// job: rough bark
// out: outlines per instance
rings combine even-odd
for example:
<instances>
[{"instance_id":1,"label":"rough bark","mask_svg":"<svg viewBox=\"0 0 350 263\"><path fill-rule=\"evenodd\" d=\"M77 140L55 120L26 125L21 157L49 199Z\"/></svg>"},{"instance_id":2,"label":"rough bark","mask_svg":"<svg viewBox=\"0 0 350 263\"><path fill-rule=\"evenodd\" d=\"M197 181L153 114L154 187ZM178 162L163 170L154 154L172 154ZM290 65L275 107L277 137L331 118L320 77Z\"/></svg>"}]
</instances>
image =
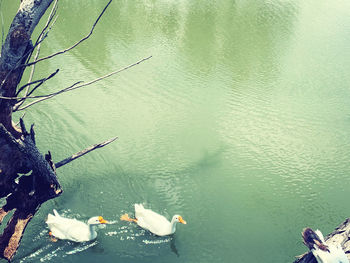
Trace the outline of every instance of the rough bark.
<instances>
[{"instance_id":1,"label":"rough bark","mask_svg":"<svg viewBox=\"0 0 350 263\"><path fill-rule=\"evenodd\" d=\"M0 210L0 224L4 218L11 210L15 210L15 212L9 221L3 233L0 237L0 256L8 260L12 259L20 243L24 230L41 205L48 200L59 196L62 192L60 185L56 177L55 169L50 155L42 156L35 145L35 137L33 128L30 133L27 132L22 121L21 124L23 135L20 140L16 140L5 128L1 123L0 126L0 140L2 141L1 148L6 150L6 155L2 151L0 156L5 160L1 164L1 179L4 179L7 184L6 191L3 190L3 197L7 194L6 203ZM19 171L26 173L20 176ZM8 182L9 178L13 180ZM18 178L17 182L14 180Z\"/></svg>"},{"instance_id":2,"label":"rough bark","mask_svg":"<svg viewBox=\"0 0 350 263\"><path fill-rule=\"evenodd\" d=\"M338 226L335 230L325 237L325 240L327 244L341 244L349 260L350 260L350 240L349 236L350 230L350 217L343 222L343 223ZM307 252L297 259L294 263L317 263L316 259L315 258L312 254L311 252Z\"/></svg>"},{"instance_id":3,"label":"rough bark","mask_svg":"<svg viewBox=\"0 0 350 263\"><path fill-rule=\"evenodd\" d=\"M21 79L25 67L21 66L25 63L32 50L32 43L30 39L35 28L42 16L53 0L23 0L20 5L19 9L11 25L5 41L2 47L0 61L0 96L7 97L15 97L17 86ZM19 138L21 134L20 130L12 122L12 107L18 101L12 100L6 100L0 99L0 123L2 123L7 130L17 138Z\"/></svg>"},{"instance_id":4,"label":"rough bark","mask_svg":"<svg viewBox=\"0 0 350 263\"><path fill-rule=\"evenodd\" d=\"M56 176L55 170L50 165L50 160L41 155L35 144L35 138L33 126L29 134L26 130L23 121L21 124L21 129L15 126L12 121L12 108L17 100L0 99L0 198L6 197L6 203L0 210L0 224L11 210L15 211L12 217L9 221L0 238L0 257L4 258L10 261L13 257L19 245L25 229L27 225L39 208L42 203L61 194L62 191ZM24 64L32 52L33 46L30 38L35 28L42 16L53 0L24 0L20 5L18 12L14 18L5 41L1 49L0 66L0 97L12 97L16 96L16 90L25 68Z\"/></svg>"}]
</instances>

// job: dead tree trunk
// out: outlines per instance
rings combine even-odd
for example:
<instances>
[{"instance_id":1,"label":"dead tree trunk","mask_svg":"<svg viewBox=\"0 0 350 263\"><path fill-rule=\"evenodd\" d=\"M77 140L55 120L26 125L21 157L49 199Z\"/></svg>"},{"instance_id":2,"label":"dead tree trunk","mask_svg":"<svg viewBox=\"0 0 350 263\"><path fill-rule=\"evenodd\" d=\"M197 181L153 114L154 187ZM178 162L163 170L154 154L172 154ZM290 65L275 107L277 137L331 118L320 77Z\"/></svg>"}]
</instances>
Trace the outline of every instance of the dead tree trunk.
<instances>
[{"instance_id":1,"label":"dead tree trunk","mask_svg":"<svg viewBox=\"0 0 350 263\"><path fill-rule=\"evenodd\" d=\"M0 210L0 223L11 210L15 210L13 215L3 233L0 237L0 256L6 259L11 260L18 247L24 231L27 225L39 208L42 203L61 194L62 192L59 182L57 180L54 165L49 165L52 164L51 155L42 156L35 145L34 132L32 128L30 133L27 132L22 121L21 130L23 135L22 139L16 140L0 123L1 156L5 156L5 160L2 160L1 165L2 169L1 178L5 178L7 182L4 193L9 194L6 199L6 203ZM14 181L18 176L19 172L29 173L31 174L19 176L18 183Z\"/></svg>"},{"instance_id":2,"label":"dead tree trunk","mask_svg":"<svg viewBox=\"0 0 350 263\"><path fill-rule=\"evenodd\" d=\"M0 225L10 211L14 210L13 216L9 219L6 227L0 237L0 257L11 261L19 246L22 236L27 225L42 204L48 200L58 196L63 192L57 179L55 165L51 158L51 152L43 156L35 145L35 137L33 125L28 133L21 118L20 128L13 124L12 117L13 110L19 110L15 105L22 104L37 87L56 74L58 70L47 78L35 81L24 86L18 87L24 71L28 66L38 61L28 63L34 49L43 39L45 27L34 46L31 40L31 35L42 16L54 0L22 0L17 13L14 18L5 41L1 49L0 66L0 198L6 197L6 203L0 210ZM97 148L103 147L116 139L116 137L103 143L95 145L75 155L60 162L61 166ZM18 97L19 93L32 84L37 84L31 91L26 91L24 97ZM112 0L110 0L98 19L100 18L107 7ZM88 36L82 40L78 44L90 36L92 29ZM52 18L51 13L47 26Z\"/></svg>"},{"instance_id":3,"label":"dead tree trunk","mask_svg":"<svg viewBox=\"0 0 350 263\"><path fill-rule=\"evenodd\" d=\"M0 256L8 260L11 260L18 247L24 231L27 225L42 203L59 195L62 191L54 170L36 148L33 126L29 134L25 129L24 122L21 123L21 129L15 126L12 121L12 111L14 104L18 101L9 99L0 99L0 198L7 196L5 206L0 209L0 224L11 209L15 211L3 233L0 237ZM33 46L30 38L35 28L42 16L53 0L31 1L27 0L22 2L18 11L11 25L7 36L1 50L0 65L0 97L16 97L17 87L21 80L25 67L23 66L33 50ZM18 177L22 173L30 173L30 175Z\"/></svg>"},{"instance_id":4,"label":"dead tree trunk","mask_svg":"<svg viewBox=\"0 0 350 263\"><path fill-rule=\"evenodd\" d=\"M341 245L349 260L350 260L350 236L349 238L350 230L350 218L348 218L331 233L325 237L325 240L328 245L331 244L341 244ZM293 263L317 263L317 262L315 258L311 252L308 252L300 256L298 256L298 259Z\"/></svg>"},{"instance_id":5,"label":"dead tree trunk","mask_svg":"<svg viewBox=\"0 0 350 263\"><path fill-rule=\"evenodd\" d=\"M23 0L15 17L11 25L5 41L2 47L0 61L0 96L5 97L16 97L16 90L26 66L21 66L25 63L33 48L31 36L36 26L47 9L53 0L43 0L39 1L27 0ZM16 138L20 138L21 132L12 122L12 108L16 102L15 100L8 100L0 99L0 123Z\"/></svg>"},{"instance_id":6,"label":"dead tree trunk","mask_svg":"<svg viewBox=\"0 0 350 263\"><path fill-rule=\"evenodd\" d=\"M96 149L103 147L117 139L116 137L98 144L93 145L55 164L52 160L50 152L44 156L40 153L35 144L35 137L33 125L28 133L21 118L20 128L13 124L12 117L12 112L26 109L37 103L51 98L57 95L90 85L126 70L147 60L153 56L144 58L130 65L114 71L90 81L83 83L79 81L65 88L47 95L35 96L31 95L37 88L58 73L58 69L48 77L32 81L34 67L37 63L64 53L76 47L91 36L98 22L112 1L110 0L100 14L88 34L70 47L46 57L38 58L40 44L47 36L52 24L56 21L54 18L56 13L58 0L22 0L18 11L11 25L5 42L2 47L0 61L0 198L6 197L6 203L0 210L0 225L8 213L13 210L15 211L0 237L0 256L10 261L16 253L26 226L42 204L46 201L60 195L62 190L56 176L56 169ZM48 20L37 41L33 44L31 38L33 31L41 18L52 2L54 4ZM27 84L18 87L25 69L32 65L31 77ZM38 99L34 101L22 106L27 99ZM37 50L35 57L31 60L34 49ZM22 92L25 95L19 96Z\"/></svg>"}]
</instances>

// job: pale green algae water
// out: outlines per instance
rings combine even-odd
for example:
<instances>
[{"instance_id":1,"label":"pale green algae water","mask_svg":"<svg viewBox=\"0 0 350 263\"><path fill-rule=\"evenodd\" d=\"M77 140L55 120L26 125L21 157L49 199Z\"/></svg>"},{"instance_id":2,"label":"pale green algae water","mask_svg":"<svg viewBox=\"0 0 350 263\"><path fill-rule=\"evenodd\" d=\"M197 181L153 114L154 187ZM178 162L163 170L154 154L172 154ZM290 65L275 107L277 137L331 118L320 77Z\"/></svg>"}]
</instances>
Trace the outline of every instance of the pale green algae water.
<instances>
[{"instance_id":1,"label":"pale green algae water","mask_svg":"<svg viewBox=\"0 0 350 263\"><path fill-rule=\"evenodd\" d=\"M14 262L187 262L241 262L248 263L293 262L295 256L305 251L300 234L303 227L309 226L328 233L350 215L348 200L350 192L349 166L350 150L350 2L346 0L322 1L195 1L148 0L115 1L111 5L90 39L72 52L40 64L36 77L43 77L60 68L60 74L37 93L44 94L66 87L79 80L88 81L151 55L152 59L128 71L92 86L62 95L32 107L25 118L27 125L35 121L38 145L42 152L50 150L56 162L92 144L117 135L118 141L59 169L58 173L64 192L63 196L44 204L27 229ZM86 34L107 1L60 0L59 19L42 48L42 54L46 55L67 47ZM54 207L66 216L87 220L90 216L99 215L118 222L100 230L96 241L82 244L61 241L54 243L49 241L45 219ZM170 218L174 213L182 214L188 225L179 225L173 237L156 237L134 225L119 221L119 216L126 212L133 215L133 205L137 201ZM2 12L6 31L20 1L2 0Z\"/></svg>"}]
</instances>

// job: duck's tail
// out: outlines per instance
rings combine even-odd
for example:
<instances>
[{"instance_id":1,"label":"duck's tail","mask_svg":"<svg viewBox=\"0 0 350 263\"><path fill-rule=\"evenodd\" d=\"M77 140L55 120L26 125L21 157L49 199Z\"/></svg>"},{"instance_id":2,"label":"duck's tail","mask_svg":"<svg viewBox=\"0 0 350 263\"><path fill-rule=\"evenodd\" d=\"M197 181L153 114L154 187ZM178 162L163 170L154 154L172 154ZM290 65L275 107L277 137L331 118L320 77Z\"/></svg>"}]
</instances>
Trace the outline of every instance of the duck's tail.
<instances>
[{"instance_id":1,"label":"duck's tail","mask_svg":"<svg viewBox=\"0 0 350 263\"><path fill-rule=\"evenodd\" d=\"M318 249L329 252L329 249L324 240L324 238L322 234L319 230L314 231L310 228L306 228L302 230L302 235L304 242L304 243L310 250L313 249Z\"/></svg>"},{"instance_id":2,"label":"duck's tail","mask_svg":"<svg viewBox=\"0 0 350 263\"><path fill-rule=\"evenodd\" d=\"M58 217L60 217L60 216L56 209L53 209L54 215Z\"/></svg>"},{"instance_id":3,"label":"duck's tail","mask_svg":"<svg viewBox=\"0 0 350 263\"><path fill-rule=\"evenodd\" d=\"M54 215L53 215L49 213L46 221L47 224L51 224L51 223L55 222L55 220L61 217L57 211L58 210L53 209L53 211Z\"/></svg>"},{"instance_id":4,"label":"duck's tail","mask_svg":"<svg viewBox=\"0 0 350 263\"><path fill-rule=\"evenodd\" d=\"M134 207L135 207L135 211L143 211L145 209L142 204L135 204Z\"/></svg>"}]
</instances>

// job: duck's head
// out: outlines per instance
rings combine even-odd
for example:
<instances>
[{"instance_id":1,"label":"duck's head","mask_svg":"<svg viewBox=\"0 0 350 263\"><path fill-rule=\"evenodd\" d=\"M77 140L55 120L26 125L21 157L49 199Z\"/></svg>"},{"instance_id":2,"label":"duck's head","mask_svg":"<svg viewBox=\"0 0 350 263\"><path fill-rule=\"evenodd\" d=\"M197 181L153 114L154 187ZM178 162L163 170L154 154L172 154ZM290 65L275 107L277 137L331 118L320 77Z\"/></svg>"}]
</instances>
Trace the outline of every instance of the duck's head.
<instances>
[{"instance_id":1,"label":"duck's head","mask_svg":"<svg viewBox=\"0 0 350 263\"><path fill-rule=\"evenodd\" d=\"M88 220L88 224L90 225L94 225L105 224L109 222L106 220L101 216L95 216L97 217L93 217Z\"/></svg>"},{"instance_id":2,"label":"duck's head","mask_svg":"<svg viewBox=\"0 0 350 263\"><path fill-rule=\"evenodd\" d=\"M178 215L174 215L172 221L178 222L183 224L187 224L187 222L181 217L183 216Z\"/></svg>"}]
</instances>

